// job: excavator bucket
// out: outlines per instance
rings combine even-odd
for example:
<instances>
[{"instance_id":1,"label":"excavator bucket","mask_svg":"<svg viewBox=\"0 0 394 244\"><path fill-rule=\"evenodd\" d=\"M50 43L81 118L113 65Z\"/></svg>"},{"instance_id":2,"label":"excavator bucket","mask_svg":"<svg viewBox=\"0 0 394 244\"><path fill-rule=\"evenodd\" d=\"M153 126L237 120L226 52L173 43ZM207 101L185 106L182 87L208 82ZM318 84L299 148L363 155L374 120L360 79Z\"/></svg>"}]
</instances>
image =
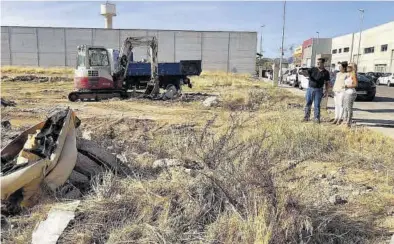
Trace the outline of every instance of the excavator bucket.
<instances>
[{"instance_id":1,"label":"excavator bucket","mask_svg":"<svg viewBox=\"0 0 394 244\"><path fill-rule=\"evenodd\" d=\"M13 205L28 206L31 204L30 199L40 191L41 184L45 183L50 189L54 190L66 182L76 163L77 154L76 141L76 129L79 125L80 121L71 109L66 109L55 113L46 120L35 125L22 133L5 147L1 151L1 159L2 167L0 180L1 182L1 200Z\"/></svg>"}]
</instances>

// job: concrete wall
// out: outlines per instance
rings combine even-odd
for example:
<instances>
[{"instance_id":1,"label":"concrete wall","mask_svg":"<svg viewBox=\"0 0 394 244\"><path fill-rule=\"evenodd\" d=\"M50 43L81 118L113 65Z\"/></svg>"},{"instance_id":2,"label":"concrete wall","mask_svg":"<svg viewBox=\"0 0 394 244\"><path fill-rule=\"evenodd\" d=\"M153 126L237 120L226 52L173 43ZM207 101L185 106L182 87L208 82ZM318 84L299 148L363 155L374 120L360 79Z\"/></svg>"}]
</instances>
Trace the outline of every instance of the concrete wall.
<instances>
[{"instance_id":1,"label":"concrete wall","mask_svg":"<svg viewBox=\"0 0 394 244\"><path fill-rule=\"evenodd\" d=\"M316 39L318 38L312 38L312 44L303 49L303 56L301 64L302 67L312 67L316 65L316 59L317 55L322 54L327 54L331 52L332 39L330 38L322 38Z\"/></svg>"},{"instance_id":2,"label":"concrete wall","mask_svg":"<svg viewBox=\"0 0 394 244\"><path fill-rule=\"evenodd\" d=\"M376 68L379 65L385 65L385 72L394 72L394 21L379 26L362 31L361 38L359 62L359 72L370 72L377 71ZM342 50L342 54L337 53L332 55L332 62L345 61L350 61L357 62L358 46L360 33L358 32L354 34L353 43L352 40L352 34L350 34L333 38L333 42L332 49L344 48L345 47L350 47L350 52L345 55ZM374 47L374 53L365 53L364 49L369 47ZM381 51L381 46L387 44L387 51ZM351 54L352 47L354 52Z\"/></svg>"},{"instance_id":3,"label":"concrete wall","mask_svg":"<svg viewBox=\"0 0 394 244\"><path fill-rule=\"evenodd\" d=\"M257 32L220 32L153 30L132 30L76 28L22 27L15 27L1 26L1 65L41 66L45 67L56 66L75 66L76 60L76 49L78 45L86 44L119 49L127 36L154 36L158 37L159 49L158 54L159 62L173 62L181 60L202 60L203 71L224 71L240 73L255 73L255 59L257 43ZM135 48L134 53L134 60L140 60L147 57L146 48Z\"/></svg>"}]
</instances>

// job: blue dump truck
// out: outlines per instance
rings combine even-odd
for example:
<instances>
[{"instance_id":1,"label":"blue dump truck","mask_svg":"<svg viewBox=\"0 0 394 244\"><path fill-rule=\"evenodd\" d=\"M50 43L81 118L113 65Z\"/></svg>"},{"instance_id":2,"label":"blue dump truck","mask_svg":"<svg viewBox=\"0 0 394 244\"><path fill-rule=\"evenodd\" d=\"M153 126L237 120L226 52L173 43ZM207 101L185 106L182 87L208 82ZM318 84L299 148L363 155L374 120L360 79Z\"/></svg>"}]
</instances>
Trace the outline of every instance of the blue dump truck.
<instances>
[{"instance_id":1,"label":"blue dump truck","mask_svg":"<svg viewBox=\"0 0 394 244\"><path fill-rule=\"evenodd\" d=\"M158 63L158 72L160 83L160 87L165 89L171 84L175 85L178 90L182 84L188 85L190 87L192 86L190 80L187 76L198 76L202 73L201 64L201 60L181 60L180 62L168 63L170 62L162 63ZM150 78L151 72L151 64L142 62L130 62L127 71L127 80L129 87L136 85L137 89L144 87L147 82Z\"/></svg>"}]
</instances>

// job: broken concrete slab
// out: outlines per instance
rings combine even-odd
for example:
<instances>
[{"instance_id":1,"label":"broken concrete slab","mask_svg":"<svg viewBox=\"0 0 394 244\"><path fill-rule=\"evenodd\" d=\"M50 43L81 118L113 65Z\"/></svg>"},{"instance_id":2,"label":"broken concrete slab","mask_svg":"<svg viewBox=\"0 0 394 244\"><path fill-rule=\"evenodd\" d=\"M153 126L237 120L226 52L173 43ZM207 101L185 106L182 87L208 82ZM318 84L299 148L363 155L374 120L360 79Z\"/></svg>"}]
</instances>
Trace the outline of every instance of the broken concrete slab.
<instances>
[{"instance_id":1,"label":"broken concrete slab","mask_svg":"<svg viewBox=\"0 0 394 244\"><path fill-rule=\"evenodd\" d=\"M172 167L179 166L183 165L183 162L181 160L175 159L170 159L164 158L166 159L161 159L154 161L152 166L154 169L157 168Z\"/></svg>"},{"instance_id":2,"label":"broken concrete slab","mask_svg":"<svg viewBox=\"0 0 394 244\"><path fill-rule=\"evenodd\" d=\"M41 221L34 231L32 235L32 244L56 244L58 239L68 224L75 216L75 211L80 203L79 199L78 201L75 201L67 203L59 204L51 208L47 218L45 221Z\"/></svg>"},{"instance_id":3,"label":"broken concrete slab","mask_svg":"<svg viewBox=\"0 0 394 244\"><path fill-rule=\"evenodd\" d=\"M215 106L217 105L219 101L218 102L218 97L214 96L210 97L209 97L205 99L202 103L205 107L210 107Z\"/></svg>"}]
</instances>

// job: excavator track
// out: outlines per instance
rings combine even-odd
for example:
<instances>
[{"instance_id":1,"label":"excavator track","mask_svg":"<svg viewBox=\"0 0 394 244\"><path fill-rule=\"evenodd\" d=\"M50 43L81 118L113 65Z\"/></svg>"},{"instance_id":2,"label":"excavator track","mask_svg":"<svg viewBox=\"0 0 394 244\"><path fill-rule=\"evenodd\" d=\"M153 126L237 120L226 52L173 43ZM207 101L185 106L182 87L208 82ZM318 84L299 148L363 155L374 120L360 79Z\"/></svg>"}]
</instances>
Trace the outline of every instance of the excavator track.
<instances>
[{"instance_id":1,"label":"excavator track","mask_svg":"<svg viewBox=\"0 0 394 244\"><path fill-rule=\"evenodd\" d=\"M128 96L126 91L122 90L106 90L102 91L77 91L69 93L68 97L69 101L74 102L78 101L78 100L82 101L89 100L93 100L98 101L104 99L108 99L117 97L122 98L127 98Z\"/></svg>"}]
</instances>

